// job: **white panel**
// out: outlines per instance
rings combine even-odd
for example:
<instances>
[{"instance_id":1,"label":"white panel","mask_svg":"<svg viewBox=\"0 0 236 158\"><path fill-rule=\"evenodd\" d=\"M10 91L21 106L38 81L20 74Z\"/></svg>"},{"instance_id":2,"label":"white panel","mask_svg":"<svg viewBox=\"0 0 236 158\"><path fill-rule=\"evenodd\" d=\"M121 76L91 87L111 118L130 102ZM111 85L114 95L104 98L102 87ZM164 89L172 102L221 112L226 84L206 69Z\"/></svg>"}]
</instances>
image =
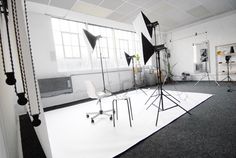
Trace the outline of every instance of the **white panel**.
<instances>
[{"instance_id":1,"label":"white panel","mask_svg":"<svg viewBox=\"0 0 236 158\"><path fill-rule=\"evenodd\" d=\"M188 10L195 7L200 5L199 1L195 0L167 0L168 3L173 6L181 10Z\"/></svg>"},{"instance_id":2,"label":"white panel","mask_svg":"<svg viewBox=\"0 0 236 158\"><path fill-rule=\"evenodd\" d=\"M195 17L200 18L206 17L210 15L210 13L205 7L201 6L196 6L198 7L195 7L187 11L187 13L188 13Z\"/></svg>"},{"instance_id":3,"label":"white panel","mask_svg":"<svg viewBox=\"0 0 236 158\"><path fill-rule=\"evenodd\" d=\"M109 9L104 8L88 3L80 1L76 3L72 8L73 11L81 12L82 13L95 16L98 17L106 17L112 13L113 11Z\"/></svg>"},{"instance_id":4,"label":"white panel","mask_svg":"<svg viewBox=\"0 0 236 158\"><path fill-rule=\"evenodd\" d=\"M26 0L29 1L43 4L48 4L49 2L49 0Z\"/></svg>"},{"instance_id":5,"label":"white panel","mask_svg":"<svg viewBox=\"0 0 236 158\"><path fill-rule=\"evenodd\" d=\"M93 4L97 5L101 3L103 0L80 0L82 1Z\"/></svg>"},{"instance_id":6,"label":"white panel","mask_svg":"<svg viewBox=\"0 0 236 158\"><path fill-rule=\"evenodd\" d=\"M145 4L142 5L143 8L148 9L154 6L155 5L156 5L163 0L151 0L149 1Z\"/></svg>"},{"instance_id":7,"label":"white panel","mask_svg":"<svg viewBox=\"0 0 236 158\"><path fill-rule=\"evenodd\" d=\"M230 1L225 0L221 1L223 0L204 0L202 3L203 6L211 12L215 14L215 15L221 13L226 12L232 10L232 7L230 3L228 2Z\"/></svg>"},{"instance_id":8,"label":"white panel","mask_svg":"<svg viewBox=\"0 0 236 158\"><path fill-rule=\"evenodd\" d=\"M47 11L48 6L46 5L41 4L32 2L27 2L27 8L29 12L35 12L43 14L45 14L46 9Z\"/></svg>"},{"instance_id":9,"label":"white panel","mask_svg":"<svg viewBox=\"0 0 236 158\"><path fill-rule=\"evenodd\" d=\"M137 7L133 5L128 3L124 3L121 7L116 10L116 12L120 13L118 14L126 15L137 9L139 7Z\"/></svg>"},{"instance_id":10,"label":"white panel","mask_svg":"<svg viewBox=\"0 0 236 158\"><path fill-rule=\"evenodd\" d=\"M128 2L132 3L141 7L141 6L146 4L150 1L152 0L128 0Z\"/></svg>"},{"instance_id":11,"label":"white panel","mask_svg":"<svg viewBox=\"0 0 236 158\"><path fill-rule=\"evenodd\" d=\"M61 8L67 9L71 9L74 4L75 4L76 0L51 0L50 5Z\"/></svg>"},{"instance_id":12,"label":"white panel","mask_svg":"<svg viewBox=\"0 0 236 158\"><path fill-rule=\"evenodd\" d=\"M177 24L182 25L189 23L197 19L198 18L192 17L194 16L187 14L189 13L178 11L180 10L174 9L172 10L171 10L167 12L164 14L165 16L170 18L176 22Z\"/></svg>"},{"instance_id":13,"label":"white panel","mask_svg":"<svg viewBox=\"0 0 236 158\"><path fill-rule=\"evenodd\" d=\"M173 7L164 1L161 1L161 2L153 4L152 7L149 8L150 11L161 13L164 13L173 9L175 8Z\"/></svg>"},{"instance_id":14,"label":"white panel","mask_svg":"<svg viewBox=\"0 0 236 158\"><path fill-rule=\"evenodd\" d=\"M53 16L62 18L65 17L68 12L68 10L55 7L51 6L48 6L47 10L45 12L46 14L51 15Z\"/></svg>"},{"instance_id":15,"label":"white panel","mask_svg":"<svg viewBox=\"0 0 236 158\"><path fill-rule=\"evenodd\" d=\"M123 16L124 18L124 15L122 15L116 12L114 12L110 14L107 18L113 20L118 20L122 19Z\"/></svg>"},{"instance_id":16,"label":"white panel","mask_svg":"<svg viewBox=\"0 0 236 158\"><path fill-rule=\"evenodd\" d=\"M124 3L124 1L120 0L105 0L99 5L102 7L114 10L115 9L119 7L120 6L122 6L120 5Z\"/></svg>"}]
</instances>

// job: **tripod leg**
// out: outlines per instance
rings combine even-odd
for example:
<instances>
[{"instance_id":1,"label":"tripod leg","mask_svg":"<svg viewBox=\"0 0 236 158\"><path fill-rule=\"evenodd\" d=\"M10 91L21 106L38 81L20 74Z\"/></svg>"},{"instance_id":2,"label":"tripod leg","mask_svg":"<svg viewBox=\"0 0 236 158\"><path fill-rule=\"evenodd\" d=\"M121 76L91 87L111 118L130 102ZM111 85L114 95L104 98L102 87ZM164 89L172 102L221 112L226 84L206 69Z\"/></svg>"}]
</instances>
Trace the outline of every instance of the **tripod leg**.
<instances>
[{"instance_id":1,"label":"tripod leg","mask_svg":"<svg viewBox=\"0 0 236 158\"><path fill-rule=\"evenodd\" d=\"M156 122L156 127L158 122L160 109L161 101L160 99L159 104L157 113Z\"/></svg>"},{"instance_id":2,"label":"tripod leg","mask_svg":"<svg viewBox=\"0 0 236 158\"><path fill-rule=\"evenodd\" d=\"M215 80L215 83L219 86L220 86L218 82Z\"/></svg>"},{"instance_id":3,"label":"tripod leg","mask_svg":"<svg viewBox=\"0 0 236 158\"><path fill-rule=\"evenodd\" d=\"M167 81L168 75L166 75L162 84L162 86L164 86L166 81Z\"/></svg>"},{"instance_id":4,"label":"tripod leg","mask_svg":"<svg viewBox=\"0 0 236 158\"><path fill-rule=\"evenodd\" d=\"M210 80L209 73L207 71L207 76L209 84L210 84Z\"/></svg>"},{"instance_id":5,"label":"tripod leg","mask_svg":"<svg viewBox=\"0 0 236 158\"><path fill-rule=\"evenodd\" d=\"M223 81L229 77L227 75L225 78L220 81Z\"/></svg>"},{"instance_id":6,"label":"tripod leg","mask_svg":"<svg viewBox=\"0 0 236 158\"><path fill-rule=\"evenodd\" d=\"M180 101L172 95L165 90L164 89L162 90L174 99L180 103Z\"/></svg>"},{"instance_id":7,"label":"tripod leg","mask_svg":"<svg viewBox=\"0 0 236 158\"><path fill-rule=\"evenodd\" d=\"M154 92L153 92L145 103L145 105L146 105L153 95L158 89L157 87Z\"/></svg>"},{"instance_id":8,"label":"tripod leg","mask_svg":"<svg viewBox=\"0 0 236 158\"><path fill-rule=\"evenodd\" d=\"M157 96L155 100L154 98L154 100L146 109L146 110L152 105L153 105L154 102L158 99L160 95L158 97Z\"/></svg>"},{"instance_id":9,"label":"tripod leg","mask_svg":"<svg viewBox=\"0 0 236 158\"><path fill-rule=\"evenodd\" d=\"M190 115L192 114L177 103L170 98L164 94L163 95L172 102L176 104L176 106L180 107L182 109Z\"/></svg>"},{"instance_id":10,"label":"tripod leg","mask_svg":"<svg viewBox=\"0 0 236 158\"><path fill-rule=\"evenodd\" d=\"M140 89L146 96L147 94L143 89Z\"/></svg>"},{"instance_id":11,"label":"tripod leg","mask_svg":"<svg viewBox=\"0 0 236 158\"><path fill-rule=\"evenodd\" d=\"M198 79L198 82L194 84L194 87L207 76L204 75L199 81Z\"/></svg>"}]
</instances>

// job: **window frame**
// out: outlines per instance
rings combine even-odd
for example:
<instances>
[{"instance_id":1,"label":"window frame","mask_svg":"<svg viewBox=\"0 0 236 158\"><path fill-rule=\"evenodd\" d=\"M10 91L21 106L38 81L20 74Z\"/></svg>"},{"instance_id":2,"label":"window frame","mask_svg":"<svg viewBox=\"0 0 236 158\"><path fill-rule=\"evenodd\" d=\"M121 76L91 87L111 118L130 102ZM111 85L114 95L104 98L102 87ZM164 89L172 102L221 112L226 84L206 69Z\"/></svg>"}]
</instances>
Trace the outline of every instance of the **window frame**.
<instances>
[{"instance_id":1,"label":"window frame","mask_svg":"<svg viewBox=\"0 0 236 158\"><path fill-rule=\"evenodd\" d=\"M79 59L83 58L81 56L81 49L80 38L79 33L70 32L64 31L60 31L61 35L62 43L64 58L65 59ZM77 36L78 44L79 45L71 45L73 44L69 45L66 45L64 42L63 34L75 35ZM66 55L65 46L70 46L72 48L73 46L77 46L79 49L79 56L74 56L73 49L72 52L72 57L67 57Z\"/></svg>"}]
</instances>

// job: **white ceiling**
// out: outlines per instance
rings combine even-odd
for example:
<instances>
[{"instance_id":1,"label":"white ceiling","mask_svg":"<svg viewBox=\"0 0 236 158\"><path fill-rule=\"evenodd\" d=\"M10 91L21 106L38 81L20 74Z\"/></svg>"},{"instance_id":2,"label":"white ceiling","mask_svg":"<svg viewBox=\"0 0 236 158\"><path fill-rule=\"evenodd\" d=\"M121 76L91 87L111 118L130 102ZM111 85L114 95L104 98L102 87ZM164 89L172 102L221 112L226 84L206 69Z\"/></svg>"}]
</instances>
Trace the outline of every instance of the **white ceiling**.
<instances>
[{"instance_id":1,"label":"white ceiling","mask_svg":"<svg viewBox=\"0 0 236 158\"><path fill-rule=\"evenodd\" d=\"M65 10L62 12L58 12L58 17L65 17L72 11L99 17L108 19L120 22L131 24L136 17L139 12L143 11L148 18L152 21L157 21L161 24L162 31L168 31L175 28L189 24L214 16L227 12L231 11L236 9L236 0L27 0L35 4L28 7L34 7L29 10L41 10L41 12L45 12L48 14L55 14L57 9L61 8Z\"/></svg>"}]
</instances>

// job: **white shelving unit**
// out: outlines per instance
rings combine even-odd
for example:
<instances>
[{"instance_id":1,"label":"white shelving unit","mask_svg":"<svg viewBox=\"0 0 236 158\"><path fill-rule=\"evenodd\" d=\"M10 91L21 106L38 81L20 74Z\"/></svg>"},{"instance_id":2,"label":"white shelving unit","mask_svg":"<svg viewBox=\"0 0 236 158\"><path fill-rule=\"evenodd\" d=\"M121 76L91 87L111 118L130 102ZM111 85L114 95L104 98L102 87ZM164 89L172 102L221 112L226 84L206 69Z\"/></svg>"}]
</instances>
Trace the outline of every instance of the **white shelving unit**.
<instances>
[{"instance_id":1,"label":"white shelving unit","mask_svg":"<svg viewBox=\"0 0 236 158\"><path fill-rule=\"evenodd\" d=\"M229 65L229 69L230 77L234 80L236 81L236 43L231 43L233 44L228 44L217 46L216 47L216 69L217 79L218 81L222 81L227 75L227 69L226 56L230 56ZM235 52L234 53L230 53L231 46L232 47L233 47Z\"/></svg>"}]
</instances>

